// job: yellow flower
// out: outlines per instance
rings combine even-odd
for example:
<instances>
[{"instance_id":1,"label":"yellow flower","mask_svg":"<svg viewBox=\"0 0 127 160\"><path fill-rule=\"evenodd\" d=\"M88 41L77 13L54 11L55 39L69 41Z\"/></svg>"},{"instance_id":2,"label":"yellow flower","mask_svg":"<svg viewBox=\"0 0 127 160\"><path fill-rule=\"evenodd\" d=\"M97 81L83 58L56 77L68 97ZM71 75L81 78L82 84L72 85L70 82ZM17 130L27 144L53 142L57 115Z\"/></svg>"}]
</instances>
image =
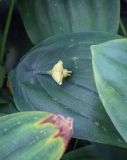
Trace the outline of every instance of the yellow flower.
<instances>
[{"instance_id":1,"label":"yellow flower","mask_svg":"<svg viewBox=\"0 0 127 160\"><path fill-rule=\"evenodd\" d=\"M62 82L65 77L71 76L72 71L68 71L68 70L63 68L63 63L60 59L53 67L50 72L52 76L53 79L60 85L62 85Z\"/></svg>"}]
</instances>

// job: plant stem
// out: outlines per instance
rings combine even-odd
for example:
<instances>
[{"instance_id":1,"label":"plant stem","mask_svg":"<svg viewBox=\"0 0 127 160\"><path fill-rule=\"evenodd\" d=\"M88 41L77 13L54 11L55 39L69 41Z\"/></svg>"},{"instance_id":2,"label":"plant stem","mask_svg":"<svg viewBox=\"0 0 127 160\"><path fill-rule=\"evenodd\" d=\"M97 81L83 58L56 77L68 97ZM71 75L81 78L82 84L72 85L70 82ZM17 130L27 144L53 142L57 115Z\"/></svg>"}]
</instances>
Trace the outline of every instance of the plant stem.
<instances>
[{"instance_id":1,"label":"plant stem","mask_svg":"<svg viewBox=\"0 0 127 160\"><path fill-rule=\"evenodd\" d=\"M51 71L34 71L35 74L46 75L51 75Z\"/></svg>"},{"instance_id":2,"label":"plant stem","mask_svg":"<svg viewBox=\"0 0 127 160\"><path fill-rule=\"evenodd\" d=\"M12 15L15 2L15 0L10 0L9 10L8 13L6 22L5 27L3 34L1 45L0 50L0 63L2 66L4 58L5 47L7 39L10 26L11 19Z\"/></svg>"},{"instance_id":3,"label":"plant stem","mask_svg":"<svg viewBox=\"0 0 127 160\"><path fill-rule=\"evenodd\" d=\"M124 26L122 19L120 19L120 27L122 31L124 36L127 36L127 32Z\"/></svg>"}]
</instances>

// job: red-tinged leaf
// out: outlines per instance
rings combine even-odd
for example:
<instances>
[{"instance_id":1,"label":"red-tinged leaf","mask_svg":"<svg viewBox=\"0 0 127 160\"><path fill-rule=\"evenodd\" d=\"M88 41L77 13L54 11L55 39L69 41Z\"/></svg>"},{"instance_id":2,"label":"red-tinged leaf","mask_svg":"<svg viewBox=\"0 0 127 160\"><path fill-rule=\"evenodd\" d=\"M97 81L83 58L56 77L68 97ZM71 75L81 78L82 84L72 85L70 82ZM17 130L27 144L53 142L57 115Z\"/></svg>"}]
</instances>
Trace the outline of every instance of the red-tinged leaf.
<instances>
[{"instance_id":1,"label":"red-tinged leaf","mask_svg":"<svg viewBox=\"0 0 127 160\"><path fill-rule=\"evenodd\" d=\"M71 137L72 131L72 119L70 118L64 118L63 116L59 115L55 115L50 113L44 112L19 112L21 113L17 113L8 115L1 117L0 118L0 159L17 160L26 160L26 156L28 160L36 160L40 159L47 160L59 160L64 152Z\"/></svg>"}]
</instances>

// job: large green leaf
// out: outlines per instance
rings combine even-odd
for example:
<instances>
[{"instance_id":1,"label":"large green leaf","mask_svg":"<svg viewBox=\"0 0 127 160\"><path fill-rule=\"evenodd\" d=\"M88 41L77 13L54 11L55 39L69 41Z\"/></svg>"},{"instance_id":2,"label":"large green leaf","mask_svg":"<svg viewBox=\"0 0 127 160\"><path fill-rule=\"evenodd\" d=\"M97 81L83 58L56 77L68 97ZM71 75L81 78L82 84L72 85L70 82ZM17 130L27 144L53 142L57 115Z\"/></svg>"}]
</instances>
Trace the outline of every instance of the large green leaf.
<instances>
[{"instance_id":1,"label":"large green leaf","mask_svg":"<svg viewBox=\"0 0 127 160\"><path fill-rule=\"evenodd\" d=\"M80 148L79 148L70 152L66 153L61 160L121 160L119 159L123 160L126 160L127 158L127 149L120 148L116 147L109 146L107 145L97 144L93 144L88 146Z\"/></svg>"},{"instance_id":2,"label":"large green leaf","mask_svg":"<svg viewBox=\"0 0 127 160\"><path fill-rule=\"evenodd\" d=\"M107 42L103 44L100 44L96 46L92 46L92 55L94 74L97 87L100 97L103 103L106 110L114 124L117 129L125 140L127 141L127 90L127 43L127 39L123 39L119 40L116 40Z\"/></svg>"},{"instance_id":3,"label":"large green leaf","mask_svg":"<svg viewBox=\"0 0 127 160\"><path fill-rule=\"evenodd\" d=\"M13 93L16 104L20 111L35 110L47 111L64 115L69 116L74 118L74 137L85 139L98 142L126 147L127 146L121 138L115 129L108 117L99 99L93 78L92 63L90 49L90 45L95 44L109 40L110 39L117 38L120 36L114 36L110 34L97 32L95 34L94 32L90 33L81 33L66 35L65 36L53 37L43 42L28 52L26 56L22 58L16 69L10 73L10 80L12 84ZM62 60L64 64L64 67L72 71L72 75L70 78L66 78L61 86L60 86L53 80L51 76L43 74L42 73L46 72L52 68L54 64L58 62L58 60Z\"/></svg>"},{"instance_id":4,"label":"large green leaf","mask_svg":"<svg viewBox=\"0 0 127 160\"><path fill-rule=\"evenodd\" d=\"M52 35L70 33L74 32L95 31L114 32L116 33L118 29L119 25L120 5L120 4L119 0L108 0L110 1L104 0L26 0L18 0L18 5L22 19L29 37L30 37L31 41L36 44L37 43L46 38Z\"/></svg>"},{"instance_id":5,"label":"large green leaf","mask_svg":"<svg viewBox=\"0 0 127 160\"><path fill-rule=\"evenodd\" d=\"M4 116L6 114L0 113L0 116Z\"/></svg>"},{"instance_id":6,"label":"large green leaf","mask_svg":"<svg viewBox=\"0 0 127 160\"><path fill-rule=\"evenodd\" d=\"M3 160L55 160L59 160L65 150L67 144L71 134L72 130L71 131L72 124L69 118L65 119L65 118L59 115L56 115L44 112L21 112L23 113L18 113L4 116L0 117L0 159Z\"/></svg>"},{"instance_id":7,"label":"large green leaf","mask_svg":"<svg viewBox=\"0 0 127 160\"><path fill-rule=\"evenodd\" d=\"M91 148L91 144L89 148L89 146L87 147L85 147L79 148L67 153L63 156L61 160L101 160L103 159L99 159L101 158L97 156L96 155L92 149L94 148L92 148L93 146Z\"/></svg>"}]
</instances>

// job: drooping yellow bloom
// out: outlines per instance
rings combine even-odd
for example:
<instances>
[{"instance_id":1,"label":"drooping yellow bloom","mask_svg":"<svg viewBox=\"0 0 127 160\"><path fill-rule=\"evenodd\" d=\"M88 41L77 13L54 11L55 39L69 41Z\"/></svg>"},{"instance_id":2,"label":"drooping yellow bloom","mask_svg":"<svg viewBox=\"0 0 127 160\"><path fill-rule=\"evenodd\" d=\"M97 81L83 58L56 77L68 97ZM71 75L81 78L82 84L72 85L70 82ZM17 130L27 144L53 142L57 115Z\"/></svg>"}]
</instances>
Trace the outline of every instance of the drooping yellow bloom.
<instances>
[{"instance_id":1,"label":"drooping yellow bloom","mask_svg":"<svg viewBox=\"0 0 127 160\"><path fill-rule=\"evenodd\" d=\"M63 68L63 63L60 59L53 67L50 72L51 72L52 78L60 85L62 85L62 82L65 77L71 76L72 71L68 71L68 70Z\"/></svg>"}]
</instances>

